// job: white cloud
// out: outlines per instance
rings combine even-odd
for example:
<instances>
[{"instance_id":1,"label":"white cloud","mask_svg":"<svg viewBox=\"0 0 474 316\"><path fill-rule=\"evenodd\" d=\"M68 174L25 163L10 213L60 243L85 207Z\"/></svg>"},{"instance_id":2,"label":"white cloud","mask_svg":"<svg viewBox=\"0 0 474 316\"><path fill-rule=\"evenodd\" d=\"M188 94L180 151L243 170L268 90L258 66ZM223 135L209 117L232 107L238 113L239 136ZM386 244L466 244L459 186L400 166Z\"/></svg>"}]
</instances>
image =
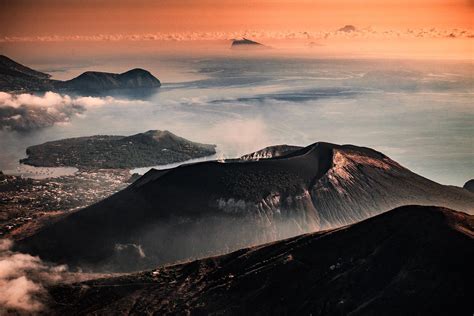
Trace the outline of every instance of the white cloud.
<instances>
[{"instance_id":1,"label":"white cloud","mask_svg":"<svg viewBox=\"0 0 474 316\"><path fill-rule=\"evenodd\" d=\"M311 31L304 30L294 31L276 31L246 30L230 32L189 32L140 34L107 34L85 35L70 35L62 36L58 35L40 36L8 36L0 37L0 42L49 42L72 41L197 41L220 40L230 40L236 38L246 37L256 39L278 40L285 39L317 39L340 38L384 38L388 39L403 38L472 38L474 34L473 30L469 29L440 29L434 27L402 30L382 29L377 29L370 27L364 27L360 28L356 26L349 32L343 27L338 29Z\"/></svg>"},{"instance_id":2,"label":"white cloud","mask_svg":"<svg viewBox=\"0 0 474 316\"><path fill-rule=\"evenodd\" d=\"M12 311L21 312L37 312L44 308L43 301L47 295L45 286L53 284L64 279L66 275L66 266L49 266L42 262L39 257L32 256L28 254L24 254L11 251L12 241L0 238L0 314L8 313Z\"/></svg>"},{"instance_id":3,"label":"white cloud","mask_svg":"<svg viewBox=\"0 0 474 316\"><path fill-rule=\"evenodd\" d=\"M0 92L0 129L24 131L51 126L55 124L66 125L72 117L83 114L87 109L111 104L118 105L126 105L134 103L147 103L144 101L136 101L116 99L112 97L72 97L52 92L46 92L43 96L25 93L21 94L12 94L4 92Z\"/></svg>"},{"instance_id":4,"label":"white cloud","mask_svg":"<svg viewBox=\"0 0 474 316\"><path fill-rule=\"evenodd\" d=\"M113 97L112 100L108 100L103 98L92 97L88 96L89 97L80 97L75 99L74 102L79 105L82 106L87 107L91 107L102 106L106 104L106 103L110 103L110 101L113 101Z\"/></svg>"}]
</instances>

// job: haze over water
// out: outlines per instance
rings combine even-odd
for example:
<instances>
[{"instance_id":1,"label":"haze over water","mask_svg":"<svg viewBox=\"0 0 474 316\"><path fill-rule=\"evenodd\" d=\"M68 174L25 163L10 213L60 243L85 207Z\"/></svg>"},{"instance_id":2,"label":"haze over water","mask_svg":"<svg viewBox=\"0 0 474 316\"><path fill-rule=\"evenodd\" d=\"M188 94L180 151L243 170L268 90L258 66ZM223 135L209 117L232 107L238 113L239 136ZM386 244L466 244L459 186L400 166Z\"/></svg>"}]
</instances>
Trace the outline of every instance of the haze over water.
<instances>
[{"instance_id":1,"label":"haze over water","mask_svg":"<svg viewBox=\"0 0 474 316\"><path fill-rule=\"evenodd\" d=\"M223 54L135 54L91 57L63 56L54 62L42 57L28 57L29 66L50 73L57 79L68 79L87 70L120 72L137 67L147 69L162 81L162 87L153 95L112 95L114 99L105 99L110 93L90 98L101 98L98 106L89 106L81 115L73 115L68 123L24 132L1 131L3 150L0 156L0 169L12 169L24 155L27 146L61 138L102 134L127 135L152 129L169 130L178 135L195 141L218 144L218 158L235 157L270 145L281 144L307 145L319 141L366 146L381 151L411 170L440 183L459 185L474 177L473 142L474 123L472 61L421 61L370 59L337 59L306 57L270 53L246 54L227 52Z\"/></svg>"}]
</instances>

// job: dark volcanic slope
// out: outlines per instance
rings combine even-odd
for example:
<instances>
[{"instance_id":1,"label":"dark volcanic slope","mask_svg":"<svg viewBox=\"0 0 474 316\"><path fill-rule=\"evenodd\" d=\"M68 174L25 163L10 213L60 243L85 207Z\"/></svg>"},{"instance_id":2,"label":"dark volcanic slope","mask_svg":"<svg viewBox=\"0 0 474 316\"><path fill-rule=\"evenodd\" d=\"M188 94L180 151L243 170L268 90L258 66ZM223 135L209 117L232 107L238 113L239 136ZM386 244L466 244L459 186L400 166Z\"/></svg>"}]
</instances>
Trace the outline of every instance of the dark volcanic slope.
<instances>
[{"instance_id":1,"label":"dark volcanic slope","mask_svg":"<svg viewBox=\"0 0 474 316\"><path fill-rule=\"evenodd\" d=\"M135 89L139 88L144 89L156 88L161 86L160 81L149 72L142 69L134 69L120 74L88 71L73 79L66 81L51 80L49 74L44 73L31 69L16 62L0 54L0 90L9 91L17 91L28 90L26 91L67 90L93 92L99 92L103 90L118 89Z\"/></svg>"},{"instance_id":2,"label":"dark volcanic slope","mask_svg":"<svg viewBox=\"0 0 474 316\"><path fill-rule=\"evenodd\" d=\"M216 153L215 145L195 143L166 131L152 130L147 132L129 136L95 136L65 139L28 147L26 151L28 158L22 159L21 162L29 165L50 167L59 166L69 166L91 168L131 168L151 166L180 162L188 160L212 155Z\"/></svg>"},{"instance_id":3,"label":"dark volcanic slope","mask_svg":"<svg viewBox=\"0 0 474 316\"><path fill-rule=\"evenodd\" d=\"M370 149L348 145L341 146L327 143L317 143L285 156L257 161L217 162L205 162L163 171L150 171L126 189L101 202L73 214L18 244L20 250L30 252L52 261L99 270L125 270L140 269L187 258L222 253L248 246L324 229L354 223L401 205L412 204L441 205L472 213L474 202L474 194L461 188L443 186L412 173L380 153Z\"/></svg>"},{"instance_id":4,"label":"dark volcanic slope","mask_svg":"<svg viewBox=\"0 0 474 316\"><path fill-rule=\"evenodd\" d=\"M406 206L341 229L304 235L262 246L240 250L223 256L209 258L174 266L162 267L152 271L71 285L62 286L52 289L52 309L58 314L116 314L137 315L141 314L244 315L252 314L269 315L470 315L474 309L472 290L473 271L471 266L474 259L474 217L446 209L434 207Z\"/></svg>"}]
</instances>

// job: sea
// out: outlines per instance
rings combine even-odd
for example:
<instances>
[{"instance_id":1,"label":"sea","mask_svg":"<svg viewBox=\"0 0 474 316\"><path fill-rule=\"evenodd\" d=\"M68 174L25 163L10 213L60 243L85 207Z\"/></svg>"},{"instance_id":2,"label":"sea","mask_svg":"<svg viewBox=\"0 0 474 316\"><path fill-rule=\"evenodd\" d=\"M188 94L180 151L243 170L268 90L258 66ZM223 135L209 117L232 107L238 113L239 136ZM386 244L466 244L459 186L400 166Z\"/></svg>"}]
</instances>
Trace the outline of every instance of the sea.
<instances>
[{"instance_id":1,"label":"sea","mask_svg":"<svg viewBox=\"0 0 474 316\"><path fill-rule=\"evenodd\" d=\"M269 54L265 53L255 54L230 53L192 55L154 54L83 57L72 54L58 59L41 57L28 59L28 66L49 73L56 79L69 79L87 70L122 72L135 67L147 69L162 81L162 87L154 91L130 93L117 91L106 91L99 94L68 95L69 100L59 92L59 99L43 93L35 93L38 98L31 107L45 107L53 114L46 122L44 117L29 118L32 124L21 129L9 128L0 131L0 169L7 173L23 174L18 159L25 158L27 146L64 138L94 135L129 135L150 130L167 130L193 141L217 144L217 154L208 159L234 158L270 145L288 144L305 146L320 141L369 147L378 150L416 173L440 183L461 186L474 176L474 66L472 61L448 60L420 60L367 58L338 58ZM29 169L23 176L36 173ZM49 170L46 174L62 174ZM149 168L141 168L139 172L146 172ZM30 107L29 103L16 106Z\"/></svg>"}]
</instances>

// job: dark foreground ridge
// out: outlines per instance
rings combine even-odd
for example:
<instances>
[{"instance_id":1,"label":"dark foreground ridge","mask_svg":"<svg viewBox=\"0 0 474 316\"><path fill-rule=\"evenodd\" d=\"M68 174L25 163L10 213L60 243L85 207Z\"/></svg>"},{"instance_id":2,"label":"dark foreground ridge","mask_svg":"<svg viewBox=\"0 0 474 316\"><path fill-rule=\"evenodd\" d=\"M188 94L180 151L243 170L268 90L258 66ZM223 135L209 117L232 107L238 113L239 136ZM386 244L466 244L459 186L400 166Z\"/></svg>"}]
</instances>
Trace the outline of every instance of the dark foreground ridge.
<instances>
[{"instance_id":1,"label":"dark foreground ridge","mask_svg":"<svg viewBox=\"0 0 474 316\"><path fill-rule=\"evenodd\" d=\"M105 90L118 89L148 89L160 87L161 85L160 81L149 72L142 69L135 69L119 74L102 72L88 71L73 79L67 81L51 80L49 74L44 73L31 69L16 62L5 56L0 55L0 90L5 91L60 91L64 90L69 91L99 92Z\"/></svg>"},{"instance_id":2,"label":"dark foreground ridge","mask_svg":"<svg viewBox=\"0 0 474 316\"><path fill-rule=\"evenodd\" d=\"M152 271L61 286L51 289L51 310L60 315L83 314L112 314L135 315L145 314L240 315L470 315L474 309L472 297L472 282L474 275L471 265L474 259L474 216L438 207L405 206L350 226L330 231L308 234L262 246L243 249L223 256L213 257L173 266L161 267Z\"/></svg>"},{"instance_id":3,"label":"dark foreground ridge","mask_svg":"<svg viewBox=\"0 0 474 316\"><path fill-rule=\"evenodd\" d=\"M102 135L65 139L28 147L26 151L28 157L19 162L35 166L49 167L68 166L82 168L111 168L115 169L144 167L181 162L192 159L215 155L215 145L196 143L175 135L168 131L151 130L146 132L128 136L108 136Z\"/></svg>"},{"instance_id":4,"label":"dark foreground ridge","mask_svg":"<svg viewBox=\"0 0 474 316\"><path fill-rule=\"evenodd\" d=\"M473 212L474 194L461 188L440 185L413 173L377 151L362 147L324 143L316 143L280 157L255 161L234 160L225 162L211 161L187 165L167 170L151 170L124 190L96 204L76 212L17 243L18 250L40 256L44 260L97 271L136 271L162 264L223 253L249 246L354 223L402 205L412 204L439 205L467 212Z\"/></svg>"}]
</instances>

